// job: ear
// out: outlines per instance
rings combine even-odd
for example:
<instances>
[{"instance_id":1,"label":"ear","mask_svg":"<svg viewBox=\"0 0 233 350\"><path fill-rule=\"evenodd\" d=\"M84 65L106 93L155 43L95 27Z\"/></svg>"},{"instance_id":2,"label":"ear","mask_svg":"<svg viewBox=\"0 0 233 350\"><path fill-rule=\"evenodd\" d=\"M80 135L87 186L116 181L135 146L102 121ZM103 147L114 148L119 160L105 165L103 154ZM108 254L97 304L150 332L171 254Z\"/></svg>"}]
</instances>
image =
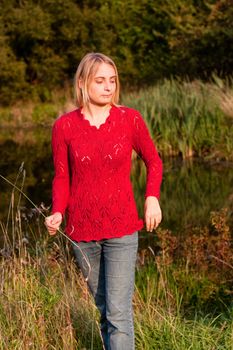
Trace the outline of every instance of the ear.
<instances>
[{"instance_id":1,"label":"ear","mask_svg":"<svg viewBox=\"0 0 233 350\"><path fill-rule=\"evenodd\" d=\"M78 82L78 86L81 90L83 87L83 83L82 79L79 79Z\"/></svg>"}]
</instances>

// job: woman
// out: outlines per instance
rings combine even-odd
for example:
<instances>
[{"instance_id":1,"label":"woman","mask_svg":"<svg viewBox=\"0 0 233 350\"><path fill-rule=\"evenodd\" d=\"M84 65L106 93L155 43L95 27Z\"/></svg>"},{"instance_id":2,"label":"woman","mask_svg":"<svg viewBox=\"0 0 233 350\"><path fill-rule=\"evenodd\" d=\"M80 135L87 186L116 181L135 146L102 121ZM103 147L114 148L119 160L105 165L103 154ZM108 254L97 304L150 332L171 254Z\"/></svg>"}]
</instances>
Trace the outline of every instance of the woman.
<instances>
[{"instance_id":1,"label":"woman","mask_svg":"<svg viewBox=\"0 0 233 350\"><path fill-rule=\"evenodd\" d=\"M108 350L129 350L134 349L134 337L132 305L135 266L138 243L138 231L144 227L143 219L139 218L130 179L131 158L132 148L144 161L147 168L147 178L144 210L146 229L150 232L158 226L161 220L161 212L158 200L162 175L162 164L143 118L137 110L117 105L119 96L119 81L117 69L113 61L108 57L99 53L89 53L83 58L78 67L75 77L75 92L77 109L62 116L55 121L52 132L52 144L55 173L52 189L53 206L51 215L47 217L45 223L50 234L55 234L66 213L66 233L74 243L73 247L77 262L81 269L101 315L101 331L104 348Z\"/></svg>"}]
</instances>

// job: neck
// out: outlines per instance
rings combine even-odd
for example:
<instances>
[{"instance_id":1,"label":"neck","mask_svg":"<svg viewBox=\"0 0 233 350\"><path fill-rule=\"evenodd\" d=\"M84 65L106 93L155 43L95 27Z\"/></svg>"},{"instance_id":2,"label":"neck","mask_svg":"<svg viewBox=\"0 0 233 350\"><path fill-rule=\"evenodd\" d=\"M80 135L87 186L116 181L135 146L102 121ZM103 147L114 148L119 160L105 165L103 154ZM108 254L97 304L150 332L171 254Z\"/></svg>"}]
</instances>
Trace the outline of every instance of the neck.
<instances>
[{"instance_id":1,"label":"neck","mask_svg":"<svg viewBox=\"0 0 233 350\"><path fill-rule=\"evenodd\" d=\"M102 117L107 115L111 107L111 104L103 105L104 106L99 105L95 105L95 104L90 103L82 107L82 112L87 116L91 117L93 120L97 118Z\"/></svg>"}]
</instances>

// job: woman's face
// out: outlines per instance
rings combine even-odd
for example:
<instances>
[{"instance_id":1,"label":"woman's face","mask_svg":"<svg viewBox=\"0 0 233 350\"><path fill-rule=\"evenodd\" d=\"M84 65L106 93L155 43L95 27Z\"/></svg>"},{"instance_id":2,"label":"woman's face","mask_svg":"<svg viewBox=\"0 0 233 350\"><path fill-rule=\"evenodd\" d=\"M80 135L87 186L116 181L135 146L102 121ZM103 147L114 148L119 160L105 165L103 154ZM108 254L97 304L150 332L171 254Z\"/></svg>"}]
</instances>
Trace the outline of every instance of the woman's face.
<instances>
[{"instance_id":1,"label":"woman's face","mask_svg":"<svg viewBox=\"0 0 233 350\"><path fill-rule=\"evenodd\" d=\"M112 99L116 90L116 73L114 67L109 64L103 63L101 63L98 67L96 72L95 73L90 79L88 86L88 94L90 99L90 103L101 106L103 106L111 103Z\"/></svg>"}]
</instances>

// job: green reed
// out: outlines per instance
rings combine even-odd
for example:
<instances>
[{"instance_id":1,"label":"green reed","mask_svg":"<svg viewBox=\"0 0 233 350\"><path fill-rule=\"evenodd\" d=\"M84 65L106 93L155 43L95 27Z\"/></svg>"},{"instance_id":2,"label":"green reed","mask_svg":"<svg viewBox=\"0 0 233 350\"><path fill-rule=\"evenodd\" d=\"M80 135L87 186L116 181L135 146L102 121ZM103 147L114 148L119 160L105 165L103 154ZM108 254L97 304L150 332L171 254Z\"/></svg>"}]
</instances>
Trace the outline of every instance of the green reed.
<instances>
[{"instance_id":1,"label":"green reed","mask_svg":"<svg viewBox=\"0 0 233 350\"><path fill-rule=\"evenodd\" d=\"M195 156L206 156L218 158L232 159L233 147L233 121L231 108L233 99L232 85L217 84L215 83L209 84L198 81L193 82L170 79L162 82L154 86L135 92L123 95L122 102L140 111L147 122L151 133L157 144L159 149L163 155L180 155L184 158Z\"/></svg>"}]
</instances>

